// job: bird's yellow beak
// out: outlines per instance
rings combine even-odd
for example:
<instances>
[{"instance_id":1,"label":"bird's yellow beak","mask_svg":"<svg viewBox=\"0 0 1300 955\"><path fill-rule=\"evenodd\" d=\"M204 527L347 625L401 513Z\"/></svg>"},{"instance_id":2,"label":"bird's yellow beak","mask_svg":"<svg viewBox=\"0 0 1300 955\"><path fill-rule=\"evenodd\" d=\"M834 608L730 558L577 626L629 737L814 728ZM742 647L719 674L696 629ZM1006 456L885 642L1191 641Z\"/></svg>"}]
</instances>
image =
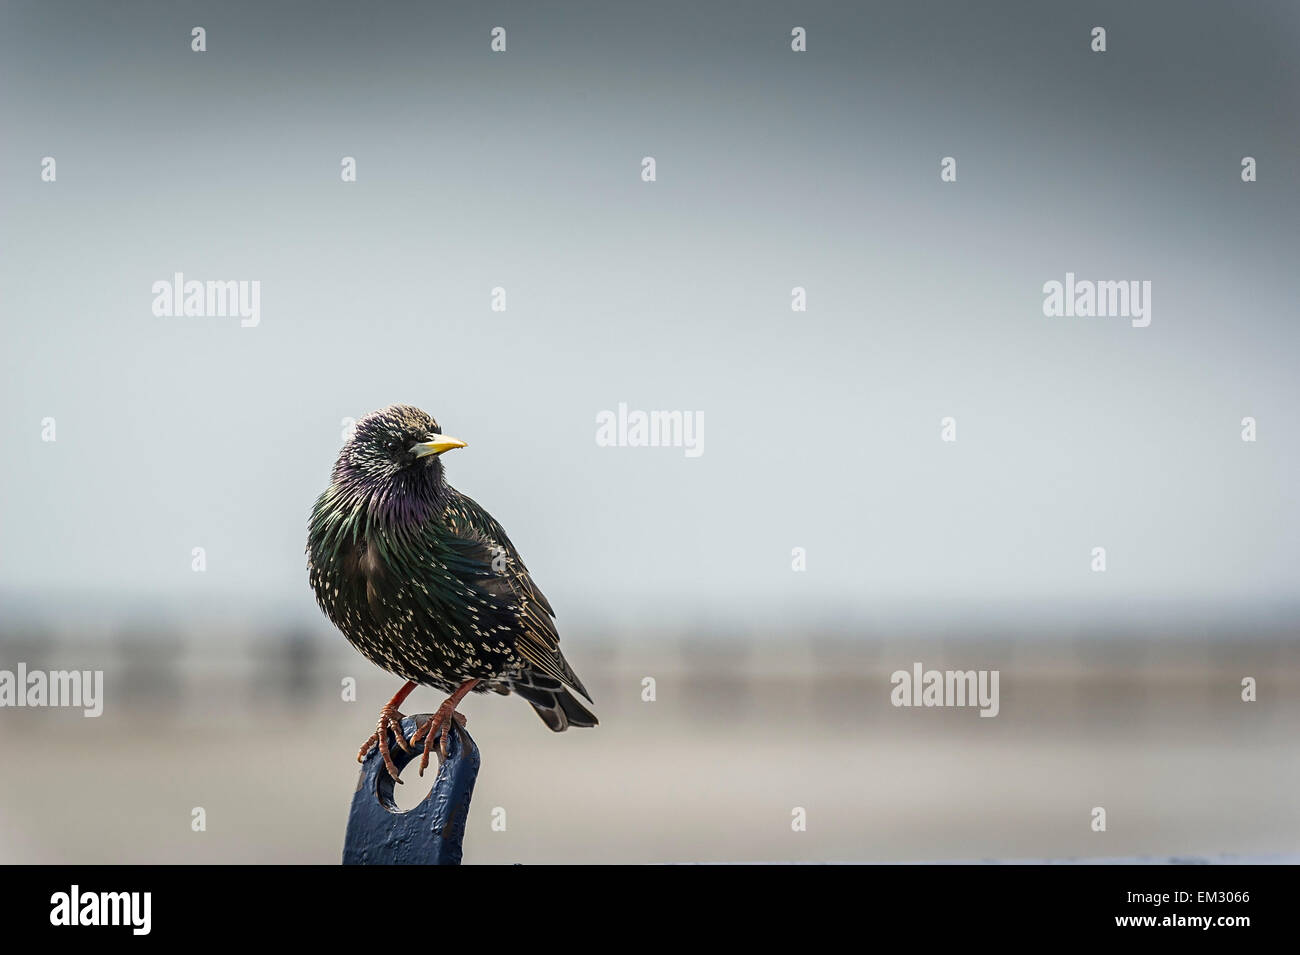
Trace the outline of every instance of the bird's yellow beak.
<instances>
[{"instance_id":1,"label":"bird's yellow beak","mask_svg":"<svg viewBox=\"0 0 1300 955\"><path fill-rule=\"evenodd\" d=\"M435 435L428 441L416 444L410 449L417 459L432 455L438 455L450 450L467 447L466 442L446 435Z\"/></svg>"}]
</instances>

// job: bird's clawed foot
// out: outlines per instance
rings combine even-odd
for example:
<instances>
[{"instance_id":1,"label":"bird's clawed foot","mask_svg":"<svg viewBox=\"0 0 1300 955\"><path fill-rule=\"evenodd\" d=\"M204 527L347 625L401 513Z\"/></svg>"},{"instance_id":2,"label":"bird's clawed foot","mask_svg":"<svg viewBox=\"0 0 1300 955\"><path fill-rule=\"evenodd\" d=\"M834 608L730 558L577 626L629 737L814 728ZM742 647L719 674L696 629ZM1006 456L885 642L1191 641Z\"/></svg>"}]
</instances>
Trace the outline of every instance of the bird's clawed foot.
<instances>
[{"instance_id":1,"label":"bird's clawed foot","mask_svg":"<svg viewBox=\"0 0 1300 955\"><path fill-rule=\"evenodd\" d=\"M448 756L447 744L451 726L455 725L462 736L462 745L469 745L468 735L462 731L467 719L455 709L462 698L481 681L477 678L471 678L463 683L438 709L433 716L417 728L409 743L403 734L401 725L403 717L398 708L417 684L409 680L381 710L375 733L364 743L358 754L358 762L362 762L374 746L378 746L386 768L394 781L400 785L399 771L391 757L388 738L390 730L402 749L413 756L415 751L412 747L424 738L424 747L419 772L421 776L427 767L435 735L439 738L440 765Z\"/></svg>"},{"instance_id":2,"label":"bird's clawed foot","mask_svg":"<svg viewBox=\"0 0 1300 955\"><path fill-rule=\"evenodd\" d=\"M439 765L448 758L448 737L453 724L460 734L462 747L470 744L468 737L463 731L467 721L464 715L455 710L456 700L449 699L427 720L418 726L410 741L412 745L418 745L422 739L424 743L418 775L423 776L424 771L428 766L435 738L439 740L438 747Z\"/></svg>"},{"instance_id":3,"label":"bird's clawed foot","mask_svg":"<svg viewBox=\"0 0 1300 955\"><path fill-rule=\"evenodd\" d=\"M376 730L362 746L358 754L358 762L362 762L373 747L377 745L386 768L394 781L400 785L399 771L391 756L389 742L390 731L403 750L413 755L414 751L404 736L401 725L403 717L394 703L390 702L381 709Z\"/></svg>"}]
</instances>

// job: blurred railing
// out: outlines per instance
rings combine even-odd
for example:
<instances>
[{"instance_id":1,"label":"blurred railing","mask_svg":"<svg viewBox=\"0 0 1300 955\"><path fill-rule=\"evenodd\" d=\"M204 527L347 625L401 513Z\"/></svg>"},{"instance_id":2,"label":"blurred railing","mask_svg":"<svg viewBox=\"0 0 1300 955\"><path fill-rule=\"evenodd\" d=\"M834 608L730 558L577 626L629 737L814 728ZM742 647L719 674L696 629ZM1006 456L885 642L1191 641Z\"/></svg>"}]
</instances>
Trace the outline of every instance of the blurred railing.
<instances>
[{"instance_id":1,"label":"blurred railing","mask_svg":"<svg viewBox=\"0 0 1300 955\"><path fill-rule=\"evenodd\" d=\"M889 674L919 661L928 669L999 669L1002 718L1033 712L1035 728L1076 726L1078 713L1087 712L1092 723L1143 721L1159 699L1161 720L1239 700L1241 678L1254 677L1263 697L1300 685L1300 640L1290 631L1185 635L1113 632L1079 633L1069 639L1025 633L997 636L981 633L828 635L823 633L645 634L566 634L565 648L602 707L637 706L644 700L646 679L652 680L655 700L672 701L669 717L749 720L772 715L846 727L889 711ZM0 670L24 661L29 669L102 669L109 705L150 712L227 714L278 708L300 709L333 704L346 692L344 680L356 680L358 688L385 687L394 680L362 659L329 627L182 633L126 623L92 634L34 625L0 627ZM936 713L939 720L962 717Z\"/></svg>"}]
</instances>

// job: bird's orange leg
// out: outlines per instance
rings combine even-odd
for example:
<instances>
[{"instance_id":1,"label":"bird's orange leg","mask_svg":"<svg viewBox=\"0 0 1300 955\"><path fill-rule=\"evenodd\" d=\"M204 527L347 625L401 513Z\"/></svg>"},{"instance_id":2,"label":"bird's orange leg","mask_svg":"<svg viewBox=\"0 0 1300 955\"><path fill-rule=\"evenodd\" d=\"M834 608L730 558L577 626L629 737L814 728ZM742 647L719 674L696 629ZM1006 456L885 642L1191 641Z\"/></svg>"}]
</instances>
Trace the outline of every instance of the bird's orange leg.
<instances>
[{"instance_id":1,"label":"bird's orange leg","mask_svg":"<svg viewBox=\"0 0 1300 955\"><path fill-rule=\"evenodd\" d=\"M398 785L402 783L396 766L391 757L388 739L388 734L391 729L400 746L408 753L414 752L402 733L401 724L403 717L398 708L418 684L409 680L381 710L375 733L363 744L358 754L358 762L362 762L371 749L377 744L382 758L390 775Z\"/></svg>"},{"instance_id":2,"label":"bird's orange leg","mask_svg":"<svg viewBox=\"0 0 1300 955\"><path fill-rule=\"evenodd\" d=\"M419 771L421 777L428 765L434 738L438 735L440 762L448 757L447 745L450 728L454 724L459 728L465 726L466 718L455 709L458 704L474 687L480 681L476 678L468 680L449 696L427 722L418 727L410 740L413 745L424 739L424 746Z\"/></svg>"}]
</instances>

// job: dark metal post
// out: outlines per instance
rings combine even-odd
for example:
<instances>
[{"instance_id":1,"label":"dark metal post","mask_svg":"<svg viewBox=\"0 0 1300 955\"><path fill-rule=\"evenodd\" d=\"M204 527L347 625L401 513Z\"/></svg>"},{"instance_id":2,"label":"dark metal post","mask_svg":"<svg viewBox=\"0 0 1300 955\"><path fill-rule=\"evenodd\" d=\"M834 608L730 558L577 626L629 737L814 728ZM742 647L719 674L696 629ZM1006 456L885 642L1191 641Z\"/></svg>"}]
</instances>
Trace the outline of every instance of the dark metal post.
<instances>
[{"instance_id":1,"label":"dark metal post","mask_svg":"<svg viewBox=\"0 0 1300 955\"><path fill-rule=\"evenodd\" d=\"M430 793L413 809L405 813L398 809L393 798L394 785L375 746L364 761L349 815L342 860L344 865L388 864L458 865L461 861L463 836L480 762L479 750L467 733L452 731L448 738L448 758L439 768ZM400 771L415 758L390 739L392 758ZM408 739L431 715L423 714L403 718L402 729ZM404 785L412 785L422 780L413 773Z\"/></svg>"}]
</instances>

